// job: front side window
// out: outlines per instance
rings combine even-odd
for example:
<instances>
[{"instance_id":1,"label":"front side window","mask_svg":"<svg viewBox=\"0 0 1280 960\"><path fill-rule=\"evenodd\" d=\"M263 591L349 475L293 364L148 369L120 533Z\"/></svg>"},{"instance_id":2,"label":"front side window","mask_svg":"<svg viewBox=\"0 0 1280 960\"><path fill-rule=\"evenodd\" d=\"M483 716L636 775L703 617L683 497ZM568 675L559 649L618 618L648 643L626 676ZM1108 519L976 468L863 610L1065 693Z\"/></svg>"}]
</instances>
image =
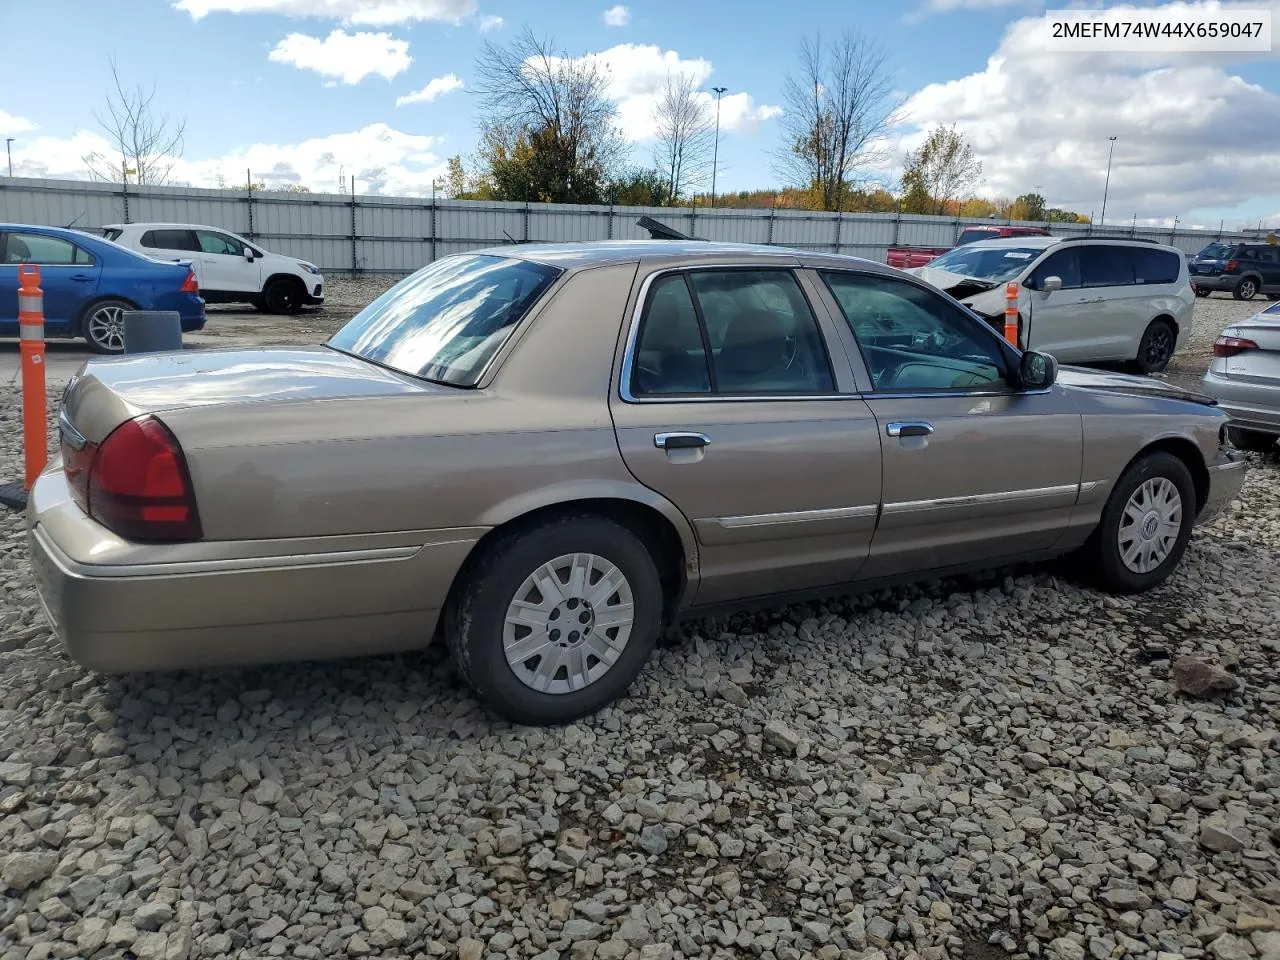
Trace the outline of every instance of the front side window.
<instances>
[{"instance_id":1,"label":"front side window","mask_svg":"<svg viewBox=\"0 0 1280 960\"><path fill-rule=\"evenodd\" d=\"M834 381L817 322L793 274L785 270L702 270L660 276L651 286L638 335L630 388L635 395L727 394L802 395L834 391Z\"/></svg>"},{"instance_id":2,"label":"front side window","mask_svg":"<svg viewBox=\"0 0 1280 960\"><path fill-rule=\"evenodd\" d=\"M231 256L244 257L244 245L228 235L210 231L196 231L196 235L201 251L205 253Z\"/></svg>"},{"instance_id":3,"label":"front side window","mask_svg":"<svg viewBox=\"0 0 1280 960\"><path fill-rule=\"evenodd\" d=\"M65 239L45 235L15 232L7 235L4 251L4 262L10 264L28 263L53 266L84 264L90 264L94 261L89 254Z\"/></svg>"},{"instance_id":4,"label":"front side window","mask_svg":"<svg viewBox=\"0 0 1280 960\"><path fill-rule=\"evenodd\" d=\"M1005 359L997 343L977 320L958 310L936 293L892 277L832 272L822 275L853 332L877 392L931 392L989 388L1005 385Z\"/></svg>"},{"instance_id":5,"label":"front side window","mask_svg":"<svg viewBox=\"0 0 1280 960\"><path fill-rule=\"evenodd\" d=\"M1042 289L1046 278L1054 276L1059 277L1062 282L1062 289L1073 289L1081 287L1079 249L1069 248L1054 253L1039 265L1032 274L1031 289Z\"/></svg>"},{"instance_id":6,"label":"front side window","mask_svg":"<svg viewBox=\"0 0 1280 960\"><path fill-rule=\"evenodd\" d=\"M1080 250L1082 281L1083 287L1103 287L1131 285L1135 283L1133 248L1111 245L1097 244L1085 246Z\"/></svg>"},{"instance_id":7,"label":"front side window","mask_svg":"<svg viewBox=\"0 0 1280 960\"><path fill-rule=\"evenodd\" d=\"M442 258L394 286L363 309L328 341L329 347L417 377L454 386L474 387L489 360L498 352L516 327L562 272L556 268L523 260L487 255L460 255Z\"/></svg>"}]
</instances>

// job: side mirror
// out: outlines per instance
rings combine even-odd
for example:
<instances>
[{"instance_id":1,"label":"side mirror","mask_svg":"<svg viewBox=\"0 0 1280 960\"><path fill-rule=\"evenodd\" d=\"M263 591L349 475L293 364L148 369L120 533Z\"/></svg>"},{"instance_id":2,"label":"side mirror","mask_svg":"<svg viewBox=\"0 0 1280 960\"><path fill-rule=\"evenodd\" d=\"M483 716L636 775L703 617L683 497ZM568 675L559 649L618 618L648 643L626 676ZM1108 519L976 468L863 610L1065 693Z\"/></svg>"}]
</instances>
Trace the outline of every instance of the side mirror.
<instances>
[{"instance_id":1,"label":"side mirror","mask_svg":"<svg viewBox=\"0 0 1280 960\"><path fill-rule=\"evenodd\" d=\"M1050 293L1062 289L1062 279L1057 276L1050 276L1043 279L1041 290L1046 293Z\"/></svg>"},{"instance_id":2,"label":"side mirror","mask_svg":"<svg viewBox=\"0 0 1280 960\"><path fill-rule=\"evenodd\" d=\"M247 261L251 262L255 259L255 255L253 249L245 245L244 250L244 256Z\"/></svg>"},{"instance_id":3,"label":"side mirror","mask_svg":"<svg viewBox=\"0 0 1280 960\"><path fill-rule=\"evenodd\" d=\"M1021 357L1019 369L1019 386L1026 390L1046 389L1056 382L1058 371L1058 363L1052 355L1027 350Z\"/></svg>"}]
</instances>

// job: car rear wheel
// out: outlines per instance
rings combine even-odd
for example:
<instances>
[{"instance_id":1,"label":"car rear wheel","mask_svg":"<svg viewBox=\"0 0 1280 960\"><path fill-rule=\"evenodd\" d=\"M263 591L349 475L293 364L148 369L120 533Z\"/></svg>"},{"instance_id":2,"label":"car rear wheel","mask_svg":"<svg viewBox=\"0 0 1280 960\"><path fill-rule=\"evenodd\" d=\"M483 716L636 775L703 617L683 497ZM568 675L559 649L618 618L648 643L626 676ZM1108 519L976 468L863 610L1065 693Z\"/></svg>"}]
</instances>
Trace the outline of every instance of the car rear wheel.
<instances>
[{"instance_id":1,"label":"car rear wheel","mask_svg":"<svg viewBox=\"0 0 1280 960\"><path fill-rule=\"evenodd\" d=\"M563 724L598 710L624 694L649 659L661 626L663 593L655 562L641 541L621 525L599 516L581 514L563 517L500 539L490 545L473 565L445 613L445 637L460 674L488 706L517 723Z\"/></svg>"},{"instance_id":2,"label":"car rear wheel","mask_svg":"<svg viewBox=\"0 0 1280 960\"><path fill-rule=\"evenodd\" d=\"M1234 298L1238 300L1252 300L1258 291L1258 284L1253 278L1247 277L1241 280L1236 286L1233 292Z\"/></svg>"},{"instance_id":3,"label":"car rear wheel","mask_svg":"<svg viewBox=\"0 0 1280 960\"><path fill-rule=\"evenodd\" d=\"M1176 335L1172 326L1166 320L1157 320L1151 321L1140 342L1135 364L1138 371L1146 375L1162 372L1168 365L1176 346Z\"/></svg>"},{"instance_id":4,"label":"car rear wheel","mask_svg":"<svg viewBox=\"0 0 1280 960\"><path fill-rule=\"evenodd\" d=\"M1114 592L1129 594L1148 590L1163 582L1178 565L1189 541L1196 511L1195 489L1187 466L1175 456L1164 452L1151 452L1135 462L1119 479L1105 507L1099 524L1084 550L1088 566L1102 586Z\"/></svg>"},{"instance_id":5,"label":"car rear wheel","mask_svg":"<svg viewBox=\"0 0 1280 960\"><path fill-rule=\"evenodd\" d=\"M302 308L303 290L302 284L294 278L281 277L271 281L264 291L263 297L267 312L279 314L295 314L300 312Z\"/></svg>"},{"instance_id":6,"label":"car rear wheel","mask_svg":"<svg viewBox=\"0 0 1280 960\"><path fill-rule=\"evenodd\" d=\"M1253 452L1268 452L1276 446L1277 435L1238 427L1227 427L1227 436L1232 445L1241 450Z\"/></svg>"},{"instance_id":7,"label":"car rear wheel","mask_svg":"<svg viewBox=\"0 0 1280 960\"><path fill-rule=\"evenodd\" d=\"M1197 297L1206 298L1211 294L1210 290L1204 288L1196 287L1195 292Z\"/></svg>"},{"instance_id":8,"label":"car rear wheel","mask_svg":"<svg viewBox=\"0 0 1280 960\"><path fill-rule=\"evenodd\" d=\"M124 353L124 339L123 312L135 309L133 305L125 301L116 299L105 299L94 302L87 307L83 316L81 326L82 335L92 350L97 353L110 355Z\"/></svg>"}]
</instances>

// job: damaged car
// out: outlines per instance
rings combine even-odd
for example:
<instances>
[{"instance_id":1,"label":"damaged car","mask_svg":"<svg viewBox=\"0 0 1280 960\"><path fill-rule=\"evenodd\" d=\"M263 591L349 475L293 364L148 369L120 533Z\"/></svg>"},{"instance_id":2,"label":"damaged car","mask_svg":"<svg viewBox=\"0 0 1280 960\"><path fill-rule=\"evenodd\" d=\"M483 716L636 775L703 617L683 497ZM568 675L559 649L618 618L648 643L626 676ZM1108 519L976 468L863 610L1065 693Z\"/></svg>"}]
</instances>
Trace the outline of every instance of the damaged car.
<instances>
[{"instance_id":1,"label":"damaged car","mask_svg":"<svg viewBox=\"0 0 1280 960\"><path fill-rule=\"evenodd\" d=\"M923 267L906 271L953 297L1003 331L1007 283L1018 283L1018 345L1024 349L1048 353L1065 363L1125 362L1142 374L1161 373L1189 335L1195 296L1184 255L1176 248L1141 239L1086 237L1021 237L978 242L954 249Z\"/></svg>"}]
</instances>

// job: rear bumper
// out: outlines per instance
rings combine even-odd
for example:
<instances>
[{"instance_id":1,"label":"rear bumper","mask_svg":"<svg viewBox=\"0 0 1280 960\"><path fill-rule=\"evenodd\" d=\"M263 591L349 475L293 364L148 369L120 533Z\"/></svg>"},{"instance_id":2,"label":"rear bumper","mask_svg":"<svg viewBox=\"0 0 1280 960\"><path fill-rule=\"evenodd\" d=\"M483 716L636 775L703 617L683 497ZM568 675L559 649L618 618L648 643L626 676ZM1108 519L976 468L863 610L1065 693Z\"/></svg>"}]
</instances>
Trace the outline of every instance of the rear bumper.
<instances>
[{"instance_id":1,"label":"rear bumper","mask_svg":"<svg viewBox=\"0 0 1280 960\"><path fill-rule=\"evenodd\" d=\"M1233 424L1244 428L1280 434L1280 386L1273 387L1252 383L1243 383L1220 376L1209 370L1204 376L1202 382L1203 392L1218 400L1220 408L1230 417Z\"/></svg>"},{"instance_id":2,"label":"rear bumper","mask_svg":"<svg viewBox=\"0 0 1280 960\"><path fill-rule=\"evenodd\" d=\"M27 507L28 547L41 605L70 657L81 665L107 673L230 666L354 656L423 647L430 641L452 579L481 532L471 530L418 532L406 543L404 534L386 540L397 545L319 551L313 541L289 550L289 541L179 545L140 545L121 540L84 514L72 500L61 472L53 467L34 483ZM181 552L220 550L222 557L173 561L175 546Z\"/></svg>"},{"instance_id":3,"label":"rear bumper","mask_svg":"<svg viewBox=\"0 0 1280 960\"><path fill-rule=\"evenodd\" d=\"M1226 275L1204 276L1192 273L1189 277L1190 282L1200 289L1215 291L1233 291L1241 278L1237 276Z\"/></svg>"},{"instance_id":4,"label":"rear bumper","mask_svg":"<svg viewBox=\"0 0 1280 960\"><path fill-rule=\"evenodd\" d=\"M1196 519L1197 524L1211 520L1223 512L1238 497L1245 478L1246 470L1245 460L1240 452L1227 448L1221 448L1216 462L1209 466L1210 483L1206 502Z\"/></svg>"}]
</instances>

